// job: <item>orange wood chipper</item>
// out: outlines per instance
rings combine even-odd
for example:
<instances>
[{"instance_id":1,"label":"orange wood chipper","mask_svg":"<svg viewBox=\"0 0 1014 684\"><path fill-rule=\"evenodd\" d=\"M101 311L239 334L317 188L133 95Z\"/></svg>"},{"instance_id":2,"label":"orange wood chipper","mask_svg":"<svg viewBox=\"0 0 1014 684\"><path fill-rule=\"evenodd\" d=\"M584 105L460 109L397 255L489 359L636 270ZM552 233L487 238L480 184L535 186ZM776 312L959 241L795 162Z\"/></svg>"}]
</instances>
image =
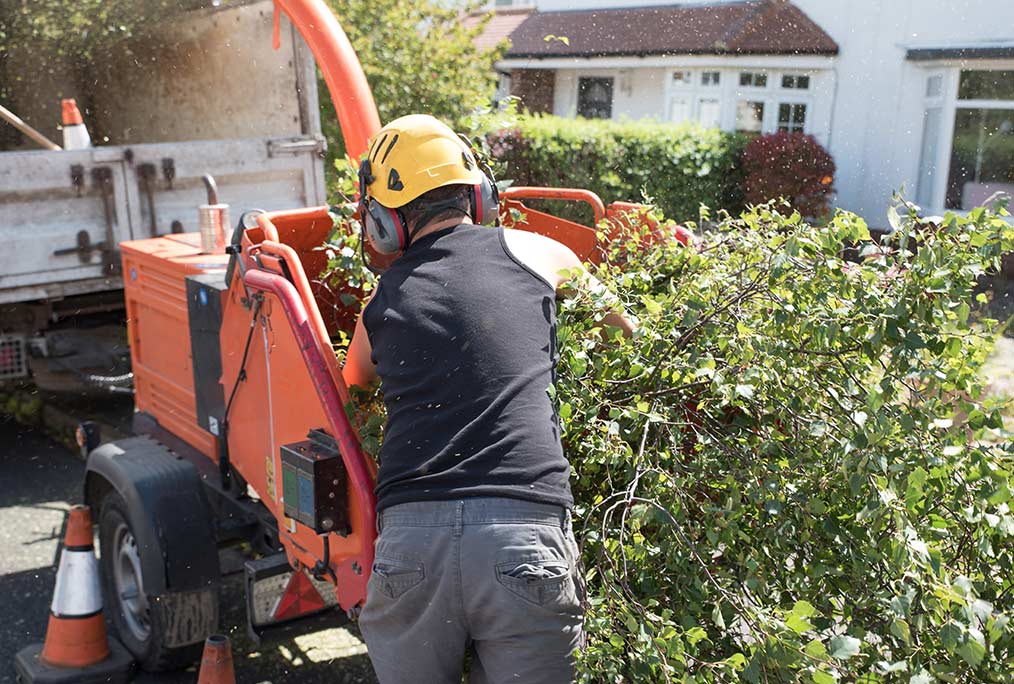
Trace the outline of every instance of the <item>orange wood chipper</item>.
<instances>
[{"instance_id":1,"label":"orange wood chipper","mask_svg":"<svg viewBox=\"0 0 1014 684\"><path fill-rule=\"evenodd\" d=\"M97 512L104 594L120 639L146 670L181 667L198 657L205 638L217 630L221 548L231 546L244 552L248 627L255 639L271 628L306 629L308 620L354 618L365 601L375 536L374 462L361 450L357 433L346 414L349 397L332 344L341 330L351 331L357 309L314 281L327 263L323 245L335 223L326 206L245 216L222 253L207 253L198 234L186 233L120 243L136 396L133 437L103 444L93 432L82 435L88 455L84 500ZM341 27L322 0L275 0L275 27L284 11L308 42L332 94L349 154L358 159L380 122L362 68ZM519 208L526 218L515 227L538 231L562 241L586 259L596 259L597 231L524 205L531 198L578 201L591 204L596 220L614 218L632 206L621 202L606 208L596 195L583 190L511 187L502 195L501 212Z\"/></svg>"}]
</instances>

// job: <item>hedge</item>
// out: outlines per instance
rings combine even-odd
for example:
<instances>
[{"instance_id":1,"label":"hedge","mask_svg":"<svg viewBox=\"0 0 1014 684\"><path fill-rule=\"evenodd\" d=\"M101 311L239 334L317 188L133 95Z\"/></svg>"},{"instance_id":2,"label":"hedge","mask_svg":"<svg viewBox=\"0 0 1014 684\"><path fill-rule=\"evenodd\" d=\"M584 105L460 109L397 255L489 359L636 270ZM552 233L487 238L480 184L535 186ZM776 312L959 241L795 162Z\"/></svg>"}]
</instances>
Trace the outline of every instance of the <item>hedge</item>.
<instances>
[{"instance_id":1,"label":"hedge","mask_svg":"<svg viewBox=\"0 0 1014 684\"><path fill-rule=\"evenodd\" d=\"M700 204L736 211L742 206L742 175L738 167L746 140L743 136L691 124L674 125L648 121L612 121L569 119L547 116L526 116L518 119L514 126L490 133L487 137L490 152L499 163L498 176L517 185L533 185L586 188L595 192L607 203L616 200L639 201L649 197L670 219L687 220L698 217Z\"/></svg>"}]
</instances>

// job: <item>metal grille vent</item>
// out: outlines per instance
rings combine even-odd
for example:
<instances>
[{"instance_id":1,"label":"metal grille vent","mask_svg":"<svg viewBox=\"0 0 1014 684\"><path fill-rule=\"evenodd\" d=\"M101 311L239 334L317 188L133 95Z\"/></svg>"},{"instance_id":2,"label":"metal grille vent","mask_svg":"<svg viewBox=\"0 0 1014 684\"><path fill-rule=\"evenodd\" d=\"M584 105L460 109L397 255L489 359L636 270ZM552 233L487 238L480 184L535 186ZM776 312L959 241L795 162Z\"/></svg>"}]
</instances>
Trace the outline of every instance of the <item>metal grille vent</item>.
<instances>
[{"instance_id":1,"label":"metal grille vent","mask_svg":"<svg viewBox=\"0 0 1014 684\"><path fill-rule=\"evenodd\" d=\"M24 377L28 374L25 337L13 335L0 335L0 381L5 380Z\"/></svg>"}]
</instances>

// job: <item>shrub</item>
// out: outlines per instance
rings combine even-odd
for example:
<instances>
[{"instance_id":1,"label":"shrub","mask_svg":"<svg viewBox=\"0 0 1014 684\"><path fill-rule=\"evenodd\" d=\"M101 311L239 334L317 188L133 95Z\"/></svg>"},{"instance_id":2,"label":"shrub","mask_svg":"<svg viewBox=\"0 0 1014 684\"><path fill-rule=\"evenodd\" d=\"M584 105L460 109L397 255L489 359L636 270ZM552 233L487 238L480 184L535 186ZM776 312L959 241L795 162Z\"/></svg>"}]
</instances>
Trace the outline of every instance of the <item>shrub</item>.
<instances>
[{"instance_id":1,"label":"shrub","mask_svg":"<svg viewBox=\"0 0 1014 684\"><path fill-rule=\"evenodd\" d=\"M518 185L531 185L586 188L595 192L607 203L617 200L640 201L645 197L651 198L669 217L679 220L696 218L701 203L713 208L737 209L740 204L738 164L744 140L739 136L690 124L674 125L643 121L620 122L536 116L519 118L515 126L490 133L487 139L491 153L499 162L498 174Z\"/></svg>"},{"instance_id":2,"label":"shrub","mask_svg":"<svg viewBox=\"0 0 1014 684\"><path fill-rule=\"evenodd\" d=\"M1014 229L998 216L976 209L967 219L949 214L938 227L921 225L911 213L891 217L899 231L881 247L872 243L862 220L841 212L823 226L808 226L798 216L762 205L704 235L700 250L658 248L626 260L609 259L595 273L642 321L636 337L604 346L594 328L596 301L584 296L563 302L559 331L561 361L556 389L574 480L578 524L589 584L588 647L581 660L583 682L879 682L1008 682L1014 663L1009 617L1013 609L1014 517L1010 509L1013 442L1002 432L999 402L982 400L978 370L992 345L995 321L972 322L973 288L979 275L1014 245ZM865 260L846 264L839 255L857 242Z\"/></svg>"},{"instance_id":3,"label":"shrub","mask_svg":"<svg viewBox=\"0 0 1014 684\"><path fill-rule=\"evenodd\" d=\"M768 201L781 198L787 199L794 209L809 217L823 217L828 213L835 167L833 160L830 155L813 136L797 132L780 132L756 137L746 146L742 160L745 201L751 204L761 204Z\"/></svg>"}]
</instances>

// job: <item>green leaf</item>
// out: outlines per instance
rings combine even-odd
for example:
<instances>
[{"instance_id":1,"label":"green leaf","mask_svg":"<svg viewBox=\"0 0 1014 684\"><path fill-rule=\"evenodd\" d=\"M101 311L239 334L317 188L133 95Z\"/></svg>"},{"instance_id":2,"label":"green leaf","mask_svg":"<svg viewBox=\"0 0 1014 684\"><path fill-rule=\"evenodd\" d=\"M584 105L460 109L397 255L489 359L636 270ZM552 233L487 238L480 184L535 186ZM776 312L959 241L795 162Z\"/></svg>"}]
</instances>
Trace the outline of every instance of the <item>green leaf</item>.
<instances>
[{"instance_id":1,"label":"green leaf","mask_svg":"<svg viewBox=\"0 0 1014 684\"><path fill-rule=\"evenodd\" d=\"M818 639L812 639L804 648L804 652L813 659L820 660L825 660L828 656L827 650L822 641Z\"/></svg>"},{"instance_id":2,"label":"green leaf","mask_svg":"<svg viewBox=\"0 0 1014 684\"><path fill-rule=\"evenodd\" d=\"M803 617L792 612L785 620L787 626L799 635L809 630L813 629L813 625Z\"/></svg>"},{"instance_id":3,"label":"green leaf","mask_svg":"<svg viewBox=\"0 0 1014 684\"><path fill-rule=\"evenodd\" d=\"M998 487L994 493L989 496L988 501L990 504L997 505L1008 502L1012 497L1012 495L1009 484L1005 482Z\"/></svg>"},{"instance_id":4,"label":"green leaf","mask_svg":"<svg viewBox=\"0 0 1014 684\"><path fill-rule=\"evenodd\" d=\"M846 635L840 635L831 638L830 643L830 657L837 659L844 660L859 654L861 643L859 639Z\"/></svg>"},{"instance_id":5,"label":"green leaf","mask_svg":"<svg viewBox=\"0 0 1014 684\"><path fill-rule=\"evenodd\" d=\"M692 646L702 640L707 639L707 633L701 626L696 626L686 631L686 636L688 641Z\"/></svg>"},{"instance_id":6,"label":"green leaf","mask_svg":"<svg viewBox=\"0 0 1014 684\"><path fill-rule=\"evenodd\" d=\"M911 638L909 625L905 620L899 619L892 620L890 627L890 632L905 643L906 645L910 643L910 638Z\"/></svg>"},{"instance_id":7,"label":"green leaf","mask_svg":"<svg viewBox=\"0 0 1014 684\"><path fill-rule=\"evenodd\" d=\"M837 678L830 673L824 670L814 670L812 677L813 684L834 684L837 682Z\"/></svg>"},{"instance_id":8,"label":"green leaf","mask_svg":"<svg viewBox=\"0 0 1014 684\"><path fill-rule=\"evenodd\" d=\"M978 639L969 636L957 647L956 652L966 663L973 668L977 668L985 656L986 650L985 645Z\"/></svg>"}]
</instances>

